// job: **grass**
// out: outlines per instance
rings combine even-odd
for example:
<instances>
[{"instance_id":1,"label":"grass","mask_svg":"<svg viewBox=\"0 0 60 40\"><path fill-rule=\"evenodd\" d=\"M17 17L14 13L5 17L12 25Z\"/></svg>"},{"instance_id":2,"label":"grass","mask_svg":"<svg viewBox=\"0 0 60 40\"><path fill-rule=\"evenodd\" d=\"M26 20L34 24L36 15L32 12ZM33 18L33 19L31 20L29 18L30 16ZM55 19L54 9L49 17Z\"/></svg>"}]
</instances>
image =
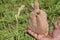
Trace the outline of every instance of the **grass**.
<instances>
[{"instance_id":1,"label":"grass","mask_svg":"<svg viewBox=\"0 0 60 40\"><path fill-rule=\"evenodd\" d=\"M0 0L0 40L34 40L34 38L33 38L27 34L25 32L24 34L24 30L27 28L28 24L28 21L29 13L33 10L30 5L30 3L33 3L35 1L33 0ZM52 29L53 31L53 27L52 23L53 23L57 20L55 19L60 19L60 0L39 0L40 8L40 9L44 10L47 14L48 18L47 16L49 23L50 27L49 25L51 31ZM24 10L22 10L20 15L19 18L16 20L15 16L18 12L19 7L24 4L26 7L25 6ZM59 24L60 26L60 21ZM18 23L17 21L18 20Z\"/></svg>"}]
</instances>

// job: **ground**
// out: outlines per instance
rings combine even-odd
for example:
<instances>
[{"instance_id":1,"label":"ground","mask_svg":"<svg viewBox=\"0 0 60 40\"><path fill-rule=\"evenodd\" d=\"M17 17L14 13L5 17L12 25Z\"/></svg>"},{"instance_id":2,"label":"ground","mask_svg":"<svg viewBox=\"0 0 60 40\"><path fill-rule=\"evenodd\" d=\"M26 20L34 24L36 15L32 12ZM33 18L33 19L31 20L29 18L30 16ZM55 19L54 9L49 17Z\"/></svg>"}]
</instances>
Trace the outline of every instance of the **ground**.
<instances>
[{"instance_id":1,"label":"ground","mask_svg":"<svg viewBox=\"0 0 60 40\"><path fill-rule=\"evenodd\" d=\"M27 29L28 23L29 13L33 10L30 5L30 4L34 2L36 0L0 0L0 40L34 40L34 38L33 38L24 32L25 29ZM50 30L53 30L53 26L52 23L55 22L55 21L60 19L60 0L38 0L40 5L40 9L44 10L47 14L48 18L47 16L48 19ZM19 7L22 5L23 5L24 3L25 7L21 12L21 14L20 14L18 19L15 18L15 16L18 12ZM60 21L58 24L60 25Z\"/></svg>"}]
</instances>

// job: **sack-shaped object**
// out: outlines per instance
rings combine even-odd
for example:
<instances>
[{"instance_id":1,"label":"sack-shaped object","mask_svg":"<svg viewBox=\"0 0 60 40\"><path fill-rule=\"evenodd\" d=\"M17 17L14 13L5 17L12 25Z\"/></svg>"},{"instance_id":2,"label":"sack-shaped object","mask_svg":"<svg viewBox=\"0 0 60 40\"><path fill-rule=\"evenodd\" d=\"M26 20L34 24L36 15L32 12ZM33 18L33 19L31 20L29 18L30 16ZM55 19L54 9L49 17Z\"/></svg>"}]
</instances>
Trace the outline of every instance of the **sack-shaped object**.
<instances>
[{"instance_id":1,"label":"sack-shaped object","mask_svg":"<svg viewBox=\"0 0 60 40\"><path fill-rule=\"evenodd\" d=\"M47 15L44 11L39 9L38 5L35 5L39 3L35 2L34 6L32 5L33 8L36 8L30 13L29 20L28 28L32 31L38 34L42 34L40 35L44 34L44 35L48 34L49 29L47 19Z\"/></svg>"}]
</instances>

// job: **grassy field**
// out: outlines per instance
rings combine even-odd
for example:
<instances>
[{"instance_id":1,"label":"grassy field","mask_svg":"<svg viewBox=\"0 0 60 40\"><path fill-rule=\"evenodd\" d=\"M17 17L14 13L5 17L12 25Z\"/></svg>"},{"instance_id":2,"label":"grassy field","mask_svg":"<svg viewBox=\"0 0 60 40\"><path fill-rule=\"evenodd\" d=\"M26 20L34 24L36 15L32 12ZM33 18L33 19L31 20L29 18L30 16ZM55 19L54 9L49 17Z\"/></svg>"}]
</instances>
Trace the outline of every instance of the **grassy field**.
<instances>
[{"instance_id":1,"label":"grassy field","mask_svg":"<svg viewBox=\"0 0 60 40\"><path fill-rule=\"evenodd\" d=\"M27 28L28 24L28 21L29 13L33 10L30 5L30 4L34 2L36 0L0 0L0 40L34 40L34 38L32 38L32 37L25 33L24 34L24 30ZM52 23L56 22L55 21L60 19L60 0L39 0L40 8L40 9L44 10L47 14L48 18L47 16L49 24L51 26L49 26L51 31L52 29L53 31L53 27ZM24 4L26 6L21 12L21 13L18 19L16 20L15 16L18 12L19 7ZM60 21L58 24L60 25Z\"/></svg>"}]
</instances>

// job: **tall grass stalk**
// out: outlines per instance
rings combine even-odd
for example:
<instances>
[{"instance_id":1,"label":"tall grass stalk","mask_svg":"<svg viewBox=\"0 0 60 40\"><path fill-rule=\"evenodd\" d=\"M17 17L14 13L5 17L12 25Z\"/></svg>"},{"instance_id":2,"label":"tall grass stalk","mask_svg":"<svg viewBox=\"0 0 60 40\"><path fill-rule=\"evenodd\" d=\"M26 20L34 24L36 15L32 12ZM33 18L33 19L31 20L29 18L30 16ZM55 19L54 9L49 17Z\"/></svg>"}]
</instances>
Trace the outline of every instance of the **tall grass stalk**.
<instances>
[{"instance_id":1,"label":"tall grass stalk","mask_svg":"<svg viewBox=\"0 0 60 40\"><path fill-rule=\"evenodd\" d=\"M20 15L21 10L23 10L25 6L26 5L21 5L21 7L19 7L18 12L15 16L16 19L16 40L20 37L17 36L18 34L18 19Z\"/></svg>"}]
</instances>

